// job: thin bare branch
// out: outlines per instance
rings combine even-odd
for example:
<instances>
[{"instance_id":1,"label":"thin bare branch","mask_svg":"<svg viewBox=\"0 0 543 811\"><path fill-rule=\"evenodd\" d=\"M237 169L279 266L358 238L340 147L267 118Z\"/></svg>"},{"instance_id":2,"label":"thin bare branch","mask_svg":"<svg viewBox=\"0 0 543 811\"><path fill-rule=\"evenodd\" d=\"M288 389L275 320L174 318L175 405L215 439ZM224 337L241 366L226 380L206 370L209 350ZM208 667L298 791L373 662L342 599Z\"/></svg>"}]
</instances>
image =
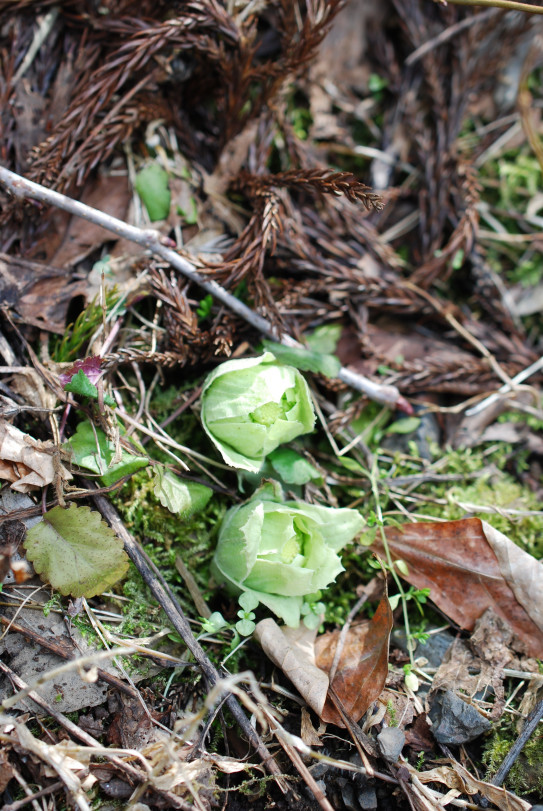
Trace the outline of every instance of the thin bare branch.
<instances>
[{"instance_id":1,"label":"thin bare branch","mask_svg":"<svg viewBox=\"0 0 543 811\"><path fill-rule=\"evenodd\" d=\"M0 167L0 182L19 199L35 199L56 207L101 226L112 232L119 237L123 237L142 246L166 261L191 281L219 300L240 317L264 335L289 347L300 347L299 343L286 333L279 334L277 329L266 319L252 310L213 280L206 279L198 273L193 264L172 249L173 242L152 229L142 229L135 227L60 193L28 180L12 172L4 167ZM371 399L380 402L408 413L412 413L412 408L395 387L378 384L351 370L342 367L337 375L340 380Z\"/></svg>"}]
</instances>

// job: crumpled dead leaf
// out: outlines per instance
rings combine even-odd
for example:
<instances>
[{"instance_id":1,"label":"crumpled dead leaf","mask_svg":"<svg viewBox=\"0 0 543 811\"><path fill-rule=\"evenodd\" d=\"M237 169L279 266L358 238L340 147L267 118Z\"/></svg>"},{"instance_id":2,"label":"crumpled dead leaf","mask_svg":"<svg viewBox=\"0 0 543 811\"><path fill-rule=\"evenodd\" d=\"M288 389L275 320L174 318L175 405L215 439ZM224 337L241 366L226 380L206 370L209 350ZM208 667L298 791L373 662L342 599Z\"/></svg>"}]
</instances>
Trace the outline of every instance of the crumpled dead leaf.
<instances>
[{"instance_id":1,"label":"crumpled dead leaf","mask_svg":"<svg viewBox=\"0 0 543 811\"><path fill-rule=\"evenodd\" d=\"M86 296L87 287L85 282L74 277L71 272L62 268L31 261L22 257L15 257L0 253L0 299L4 305L17 312L24 323L59 334L63 333L66 327L66 317L70 303L75 296Z\"/></svg>"},{"instance_id":2,"label":"crumpled dead leaf","mask_svg":"<svg viewBox=\"0 0 543 811\"><path fill-rule=\"evenodd\" d=\"M303 742L308 746L323 746L324 742L322 741L318 731L313 726L309 713L305 707L301 707L301 725L300 736Z\"/></svg>"},{"instance_id":3,"label":"crumpled dead leaf","mask_svg":"<svg viewBox=\"0 0 543 811\"><path fill-rule=\"evenodd\" d=\"M56 463L52 452L43 451L44 445L3 420L0 420L0 479L4 479L10 482L12 489L22 493L26 493L33 489L40 488L54 481L57 476L66 481L72 478L71 474L60 462Z\"/></svg>"},{"instance_id":4,"label":"crumpled dead leaf","mask_svg":"<svg viewBox=\"0 0 543 811\"><path fill-rule=\"evenodd\" d=\"M388 599L385 595L381 600L371 620L354 625L349 629L332 683L332 687L340 700L347 715L356 722L362 717L369 707L379 696L384 688L388 670L389 638L393 623L393 617ZM316 642L316 665L328 673L332 666L341 631L336 630L319 636ZM343 726L340 715L331 700L327 698L321 716L324 721Z\"/></svg>"},{"instance_id":5,"label":"crumpled dead leaf","mask_svg":"<svg viewBox=\"0 0 543 811\"><path fill-rule=\"evenodd\" d=\"M344 723L336 707L328 697L329 681L327 673L332 666L340 632L336 631L325 634L315 640L316 632L302 626L296 629L280 627L271 619L265 619L256 625L255 636L271 661L283 671L309 705L323 721L345 727ZM357 722L383 690L388 670L388 645L392 622L392 614L388 600L385 596L381 601L372 619L349 629L332 683L333 688L346 713L352 721Z\"/></svg>"},{"instance_id":6,"label":"crumpled dead leaf","mask_svg":"<svg viewBox=\"0 0 543 811\"><path fill-rule=\"evenodd\" d=\"M404 764L421 782L426 783L438 782L444 784L449 788L471 796L479 793L503 811L529 811L531 804L521 799L505 789L475 778L462 766L454 760L450 766L442 766L420 773L408 764Z\"/></svg>"},{"instance_id":7,"label":"crumpled dead leaf","mask_svg":"<svg viewBox=\"0 0 543 811\"><path fill-rule=\"evenodd\" d=\"M500 532L478 518L438 523L411 523L398 528L386 528L386 534L393 558L405 560L409 570L404 579L417 588L430 588L430 598L449 618L464 629L473 630L476 620L490 607L510 625L519 643L529 655L540 658L543 654L543 565ZM383 554L382 542L378 538L372 547Z\"/></svg>"},{"instance_id":8,"label":"crumpled dead leaf","mask_svg":"<svg viewBox=\"0 0 543 811\"><path fill-rule=\"evenodd\" d=\"M190 746L182 745L172 745L172 740L169 736L165 735L140 751L150 764L152 770L148 780L153 787L162 791L171 791L177 795L182 795L193 787L198 787L199 799L203 801L204 807L207 807L206 797L213 792L215 785L215 777L210 759L206 758L189 759L192 750Z\"/></svg>"},{"instance_id":9,"label":"crumpled dead leaf","mask_svg":"<svg viewBox=\"0 0 543 811\"><path fill-rule=\"evenodd\" d=\"M47 239L43 240L39 246L41 250L46 250L47 259L52 265L62 268L72 267L105 243L113 240L111 232L80 217L74 215L65 218L63 226L47 234ZM87 182L81 194L80 200L87 205L99 209L113 217L125 220L131 195L131 190L127 176L99 174L96 178Z\"/></svg>"},{"instance_id":10,"label":"crumpled dead leaf","mask_svg":"<svg viewBox=\"0 0 543 811\"><path fill-rule=\"evenodd\" d=\"M74 772L85 768L78 753L77 761L67 757L65 746L51 745L35 737L23 723L16 722L15 730L23 751L30 752L51 769L50 774L57 775L70 792L77 807L83 811L90 811L90 807L82 790L80 779Z\"/></svg>"},{"instance_id":11,"label":"crumpled dead leaf","mask_svg":"<svg viewBox=\"0 0 543 811\"><path fill-rule=\"evenodd\" d=\"M315 664L315 647L316 629L308 629L302 625L298 628L280 627L271 617L258 622L254 633L255 637L270 660L283 671L310 707L320 716L325 703L329 685L328 676Z\"/></svg>"},{"instance_id":12,"label":"crumpled dead leaf","mask_svg":"<svg viewBox=\"0 0 543 811\"><path fill-rule=\"evenodd\" d=\"M491 717L495 720L501 717L505 701L503 682L505 678L503 668L511 665L514 656L510 648L513 633L508 624L491 609L487 609L482 616L476 621L475 628L470 640L455 639L445 655L434 676L431 692L441 689L449 689L457 692L461 690L469 696L473 696L491 685L495 696Z\"/></svg>"}]
</instances>

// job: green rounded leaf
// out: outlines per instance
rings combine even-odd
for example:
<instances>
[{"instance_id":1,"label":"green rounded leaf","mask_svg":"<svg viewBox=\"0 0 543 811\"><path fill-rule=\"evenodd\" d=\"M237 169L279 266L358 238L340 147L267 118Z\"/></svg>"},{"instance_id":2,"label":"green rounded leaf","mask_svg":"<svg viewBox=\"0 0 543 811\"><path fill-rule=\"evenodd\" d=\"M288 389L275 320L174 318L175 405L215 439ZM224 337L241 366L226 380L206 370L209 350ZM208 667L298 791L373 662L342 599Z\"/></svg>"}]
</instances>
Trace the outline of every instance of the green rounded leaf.
<instances>
[{"instance_id":1,"label":"green rounded leaf","mask_svg":"<svg viewBox=\"0 0 543 811\"><path fill-rule=\"evenodd\" d=\"M263 340L264 347L271 350L276 357L284 363L289 364L305 371L321 374L329 378L336 378L341 368L341 364L339 360L335 355L316 351L302 347L291 347L276 343L271 341Z\"/></svg>"},{"instance_id":2,"label":"green rounded leaf","mask_svg":"<svg viewBox=\"0 0 543 811\"><path fill-rule=\"evenodd\" d=\"M312 333L305 334L304 338L310 350L323 354L333 354L336 350L337 344L341 336L342 328L341 324L326 324L316 328Z\"/></svg>"},{"instance_id":3,"label":"green rounded leaf","mask_svg":"<svg viewBox=\"0 0 543 811\"><path fill-rule=\"evenodd\" d=\"M112 464L115 453L115 445L109 441L104 432L98 428L94 428L89 421L84 421L78 424L75 434L65 443L64 447L69 449L73 452L74 462L79 466L87 469L99 475L103 484L109 486L125 476L133 473L149 464L148 458L134 455L122 448L121 458L119 462Z\"/></svg>"},{"instance_id":4,"label":"green rounded leaf","mask_svg":"<svg viewBox=\"0 0 543 811\"><path fill-rule=\"evenodd\" d=\"M166 219L170 209L171 195L168 183L168 174L162 167L154 163L143 168L138 174L135 181L135 187L145 206L149 215L150 221L156 221Z\"/></svg>"},{"instance_id":5,"label":"green rounded leaf","mask_svg":"<svg viewBox=\"0 0 543 811\"><path fill-rule=\"evenodd\" d=\"M235 624L236 629L241 636L250 636L254 632L256 625L252 620L243 619L239 621Z\"/></svg>"},{"instance_id":6,"label":"green rounded leaf","mask_svg":"<svg viewBox=\"0 0 543 811\"><path fill-rule=\"evenodd\" d=\"M285 483L302 485L314 480L322 480L320 472L306 459L295 451L289 448L278 448L269 455L268 459L273 468Z\"/></svg>"},{"instance_id":7,"label":"green rounded leaf","mask_svg":"<svg viewBox=\"0 0 543 811\"><path fill-rule=\"evenodd\" d=\"M398 420L389 425L385 432L388 434L406 434L411 433L418 429L421 423L421 419L413 416L411 417L405 417Z\"/></svg>"},{"instance_id":8,"label":"green rounded leaf","mask_svg":"<svg viewBox=\"0 0 543 811\"><path fill-rule=\"evenodd\" d=\"M179 514L181 518L186 518L204 509L211 497L213 492L211 488L201 484L188 481L184 481L169 471L163 465L159 465L154 468L155 483L154 493L162 505L173 513Z\"/></svg>"},{"instance_id":9,"label":"green rounded leaf","mask_svg":"<svg viewBox=\"0 0 543 811\"><path fill-rule=\"evenodd\" d=\"M28 531L24 545L29 559L40 576L64 595L89 598L105 591L126 574L129 562L121 540L101 518L100 514L87 507L71 504L66 510L58 506L45 513L42 520Z\"/></svg>"}]
</instances>

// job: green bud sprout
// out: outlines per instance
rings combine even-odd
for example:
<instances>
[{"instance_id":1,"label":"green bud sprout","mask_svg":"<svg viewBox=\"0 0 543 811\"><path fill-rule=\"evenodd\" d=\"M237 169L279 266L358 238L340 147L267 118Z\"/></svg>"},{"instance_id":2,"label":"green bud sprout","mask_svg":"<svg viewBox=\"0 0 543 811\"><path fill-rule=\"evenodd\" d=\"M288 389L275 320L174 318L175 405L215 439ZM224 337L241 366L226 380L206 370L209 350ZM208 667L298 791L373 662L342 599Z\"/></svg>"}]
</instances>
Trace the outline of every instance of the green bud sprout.
<instances>
[{"instance_id":1,"label":"green bud sprout","mask_svg":"<svg viewBox=\"0 0 543 811\"><path fill-rule=\"evenodd\" d=\"M204 429L218 449L228 465L255 473L260 470L267 455L280 445L314 429L315 415L308 386L304 378L296 368L280 364L272 353L266 352L260 357L227 361L216 368L207 378L203 386L201 416Z\"/></svg>"},{"instance_id":2,"label":"green bud sprout","mask_svg":"<svg viewBox=\"0 0 543 811\"><path fill-rule=\"evenodd\" d=\"M332 508L295 501L283 502L279 491L265 485L247 503L231 508L226 514L220 532L212 569L215 579L235 594L242 594L242 607L251 608L259 602L264 605L291 627L298 627L301 615L315 613L312 605L317 593L331 584L344 569L338 552L361 532L365 523L358 510L344 508ZM249 594L254 598L246 602Z\"/></svg>"}]
</instances>

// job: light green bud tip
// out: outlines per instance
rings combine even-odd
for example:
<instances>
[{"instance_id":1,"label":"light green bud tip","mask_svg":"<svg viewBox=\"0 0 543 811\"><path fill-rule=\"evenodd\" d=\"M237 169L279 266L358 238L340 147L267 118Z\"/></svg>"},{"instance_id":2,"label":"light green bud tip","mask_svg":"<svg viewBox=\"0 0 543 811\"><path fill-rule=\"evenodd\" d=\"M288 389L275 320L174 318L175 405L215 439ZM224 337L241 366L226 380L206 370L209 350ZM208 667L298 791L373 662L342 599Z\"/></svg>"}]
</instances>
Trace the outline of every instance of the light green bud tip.
<instances>
[{"instance_id":1,"label":"light green bud tip","mask_svg":"<svg viewBox=\"0 0 543 811\"><path fill-rule=\"evenodd\" d=\"M316 594L329 585L343 569L339 551L362 531L365 523L358 511L345 508L339 509L307 504L303 502L283 502L278 495L275 499L263 498L264 493L262 488L247 503L234 507L227 512L220 530L218 544L213 563L214 576L219 584L224 584L235 594L251 594L255 603L259 602L266 606L289 626L297 627L305 598Z\"/></svg>"},{"instance_id":2,"label":"light green bud tip","mask_svg":"<svg viewBox=\"0 0 543 811\"><path fill-rule=\"evenodd\" d=\"M308 386L304 378L296 368L280 364L272 353L267 352L260 357L228 361L220 365L207 377L202 390L201 416L204 429L219 450L227 464L253 472L259 471L267 455L280 445L288 442L300 435L312 431L315 423L315 415Z\"/></svg>"}]
</instances>

